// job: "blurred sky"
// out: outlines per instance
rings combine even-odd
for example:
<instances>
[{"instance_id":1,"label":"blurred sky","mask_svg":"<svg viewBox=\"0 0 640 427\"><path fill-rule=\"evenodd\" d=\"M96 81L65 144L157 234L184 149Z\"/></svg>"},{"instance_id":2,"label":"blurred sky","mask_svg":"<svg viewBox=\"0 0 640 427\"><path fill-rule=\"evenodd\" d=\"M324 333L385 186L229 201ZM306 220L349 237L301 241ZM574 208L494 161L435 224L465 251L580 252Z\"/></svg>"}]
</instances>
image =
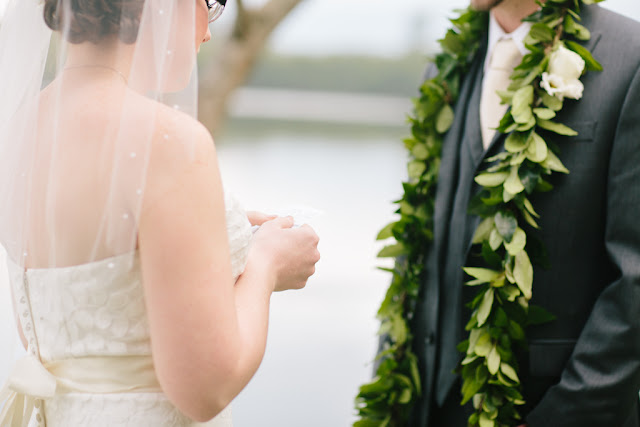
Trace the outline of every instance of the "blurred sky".
<instances>
[{"instance_id":1,"label":"blurred sky","mask_svg":"<svg viewBox=\"0 0 640 427\"><path fill-rule=\"evenodd\" d=\"M280 53L317 56L333 54L359 54L393 56L401 55L410 50L429 51L433 46L434 40L441 35L447 23L445 18L450 10L468 5L468 0L305 0L275 33L270 44L271 49ZM603 5L640 21L640 6L637 0L606 0ZM223 31L226 23L232 22L224 17L212 27L212 31ZM227 2L228 14L232 14L234 10L234 1ZM245 0L250 5L260 5L265 0ZM9 0L0 0L0 16L5 6Z\"/></svg>"},{"instance_id":2,"label":"blurred sky","mask_svg":"<svg viewBox=\"0 0 640 427\"><path fill-rule=\"evenodd\" d=\"M468 0L305 0L280 27L272 37L271 48L275 51L282 53L317 56L331 54L367 54L389 56L399 56L410 50L428 51L432 48L435 40L440 37L447 25L446 17L451 15L450 10L465 7L469 4ZM637 0L607 0L602 4L608 7L640 21L640 6ZM265 0L247 0L247 4L260 4ZM233 1L229 1L229 9L233 10Z\"/></svg>"}]
</instances>

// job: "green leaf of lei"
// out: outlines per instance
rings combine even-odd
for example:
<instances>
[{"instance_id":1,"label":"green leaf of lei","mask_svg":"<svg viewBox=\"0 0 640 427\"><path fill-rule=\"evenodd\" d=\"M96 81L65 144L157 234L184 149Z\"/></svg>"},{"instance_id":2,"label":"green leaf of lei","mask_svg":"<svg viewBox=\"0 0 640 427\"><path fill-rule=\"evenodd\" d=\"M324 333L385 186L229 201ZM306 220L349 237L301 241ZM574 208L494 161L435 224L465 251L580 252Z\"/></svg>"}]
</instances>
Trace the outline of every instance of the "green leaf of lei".
<instances>
[{"instance_id":1,"label":"green leaf of lei","mask_svg":"<svg viewBox=\"0 0 640 427\"><path fill-rule=\"evenodd\" d=\"M436 121L436 131L442 134L449 130L453 122L454 118L454 114L453 110L449 104L445 104L438 114Z\"/></svg>"}]
</instances>

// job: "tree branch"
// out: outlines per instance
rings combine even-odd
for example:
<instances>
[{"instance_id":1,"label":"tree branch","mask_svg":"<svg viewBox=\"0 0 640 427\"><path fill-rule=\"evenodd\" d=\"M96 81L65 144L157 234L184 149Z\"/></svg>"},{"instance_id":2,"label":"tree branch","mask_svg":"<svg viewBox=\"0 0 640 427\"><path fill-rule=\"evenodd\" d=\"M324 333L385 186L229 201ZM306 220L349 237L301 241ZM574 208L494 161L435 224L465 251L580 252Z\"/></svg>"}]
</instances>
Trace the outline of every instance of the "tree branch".
<instances>
[{"instance_id":1,"label":"tree branch","mask_svg":"<svg viewBox=\"0 0 640 427\"><path fill-rule=\"evenodd\" d=\"M245 38L245 34L250 24L250 19L249 12L244 4L244 0L236 0L237 15L232 32L231 38L240 39Z\"/></svg>"},{"instance_id":2,"label":"tree branch","mask_svg":"<svg viewBox=\"0 0 640 427\"><path fill-rule=\"evenodd\" d=\"M266 22L265 22L272 30L297 6L301 3L301 0L270 0L260 8L259 13Z\"/></svg>"},{"instance_id":3,"label":"tree branch","mask_svg":"<svg viewBox=\"0 0 640 427\"><path fill-rule=\"evenodd\" d=\"M270 0L260 8L250 9L246 8L242 0L236 0L238 7L238 12L230 38L222 44L223 48L209 65L202 70L200 82L201 95L199 105L200 119L212 132L218 129L226 114L226 104L232 92L244 83L253 69L259 55L273 30L277 27L302 0Z\"/></svg>"}]
</instances>

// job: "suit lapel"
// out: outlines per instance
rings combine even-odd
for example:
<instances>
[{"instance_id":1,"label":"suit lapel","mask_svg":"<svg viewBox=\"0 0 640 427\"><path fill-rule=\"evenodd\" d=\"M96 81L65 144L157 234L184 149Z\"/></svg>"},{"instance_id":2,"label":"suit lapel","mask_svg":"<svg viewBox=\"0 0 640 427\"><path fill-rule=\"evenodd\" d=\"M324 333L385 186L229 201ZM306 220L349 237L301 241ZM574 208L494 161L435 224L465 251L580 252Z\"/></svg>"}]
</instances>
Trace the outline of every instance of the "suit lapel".
<instances>
[{"instance_id":1,"label":"suit lapel","mask_svg":"<svg viewBox=\"0 0 640 427\"><path fill-rule=\"evenodd\" d=\"M466 124L463 142L467 147L471 156L474 165L480 162L484 155L484 149L482 137L480 118L480 101L482 94L482 89L483 71L481 66L477 72L475 80L478 83L474 85L472 93L467 106L468 111L466 120Z\"/></svg>"},{"instance_id":2,"label":"suit lapel","mask_svg":"<svg viewBox=\"0 0 640 427\"><path fill-rule=\"evenodd\" d=\"M593 51L596 47L602 36L601 32L597 32L593 31L591 35L591 39L585 43L584 47L592 53L593 53Z\"/></svg>"},{"instance_id":3,"label":"suit lapel","mask_svg":"<svg viewBox=\"0 0 640 427\"><path fill-rule=\"evenodd\" d=\"M448 225L460 175L459 164L460 149L468 135L480 135L479 114L479 97L477 97L477 82L481 79L482 65L486 50L486 43L479 49L471 69L462 85L459 98L456 103L455 114L455 120L451 128L447 133L443 142L440 170L438 180L438 189L436 194L434 220L434 249L438 255L436 265L441 267L445 244L444 240L448 233ZM474 118L470 121L478 123L472 127L476 130L469 130L469 117ZM471 104L475 105L471 112L468 108ZM483 152L479 152L480 160ZM478 142L482 145L481 138Z\"/></svg>"}]
</instances>

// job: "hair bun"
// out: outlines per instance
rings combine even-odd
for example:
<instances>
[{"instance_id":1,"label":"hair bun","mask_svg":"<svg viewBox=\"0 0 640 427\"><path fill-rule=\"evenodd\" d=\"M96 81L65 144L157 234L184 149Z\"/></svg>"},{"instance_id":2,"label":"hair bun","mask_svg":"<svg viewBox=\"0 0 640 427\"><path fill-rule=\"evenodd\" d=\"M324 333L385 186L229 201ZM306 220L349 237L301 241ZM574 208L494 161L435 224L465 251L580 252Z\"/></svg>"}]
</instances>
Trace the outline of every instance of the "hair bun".
<instances>
[{"instance_id":1,"label":"hair bun","mask_svg":"<svg viewBox=\"0 0 640 427\"><path fill-rule=\"evenodd\" d=\"M136 42L143 7L145 0L45 0L44 11L44 20L48 27L55 31L65 31L64 37L71 43L82 43L87 41L97 43L107 37L116 36L123 42L130 44Z\"/></svg>"}]
</instances>

